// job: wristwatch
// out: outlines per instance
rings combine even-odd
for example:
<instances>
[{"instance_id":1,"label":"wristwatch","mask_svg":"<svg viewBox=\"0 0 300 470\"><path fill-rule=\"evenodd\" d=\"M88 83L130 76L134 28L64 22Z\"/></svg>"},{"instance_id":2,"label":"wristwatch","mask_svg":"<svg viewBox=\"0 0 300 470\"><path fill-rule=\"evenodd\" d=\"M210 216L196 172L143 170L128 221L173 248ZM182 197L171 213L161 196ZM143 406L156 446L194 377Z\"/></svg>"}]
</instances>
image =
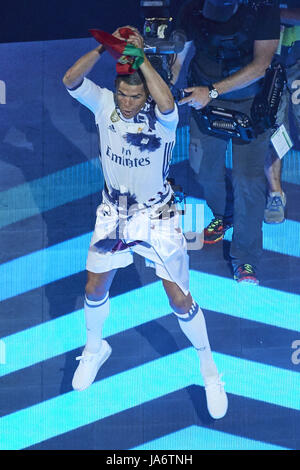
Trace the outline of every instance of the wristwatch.
<instances>
[{"instance_id":1,"label":"wristwatch","mask_svg":"<svg viewBox=\"0 0 300 470\"><path fill-rule=\"evenodd\" d=\"M219 92L214 88L212 84L210 84L208 85L209 91L209 96L211 99L215 99L218 98L219 94Z\"/></svg>"}]
</instances>

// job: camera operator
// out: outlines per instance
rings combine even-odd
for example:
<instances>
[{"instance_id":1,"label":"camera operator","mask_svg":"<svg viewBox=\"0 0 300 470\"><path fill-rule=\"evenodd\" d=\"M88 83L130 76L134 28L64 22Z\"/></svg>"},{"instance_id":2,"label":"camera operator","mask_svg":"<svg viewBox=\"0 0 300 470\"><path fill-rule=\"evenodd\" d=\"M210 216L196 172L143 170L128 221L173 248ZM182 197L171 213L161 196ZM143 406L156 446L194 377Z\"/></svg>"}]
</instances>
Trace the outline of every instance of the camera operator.
<instances>
[{"instance_id":1,"label":"camera operator","mask_svg":"<svg viewBox=\"0 0 300 470\"><path fill-rule=\"evenodd\" d=\"M287 81L287 86L281 100L280 107L278 111L276 124L279 126L283 123L288 133L290 133L289 118L289 109L291 110L298 136L300 135L300 108L298 100L292 98L295 91L293 85L296 80L300 81L300 9L299 0L287 0L284 2L280 2L280 15L282 27L281 47L278 53L281 55L275 59L279 61L285 66ZM271 144L265 163L265 172L268 182L268 189L267 202L264 214L264 222L270 224L282 223L285 219L286 195L282 188L281 181L281 175L282 161Z\"/></svg>"},{"instance_id":2,"label":"camera operator","mask_svg":"<svg viewBox=\"0 0 300 470\"><path fill-rule=\"evenodd\" d=\"M232 139L233 149L233 161L232 178L230 183L226 180L225 169L225 156L230 137L212 134L197 122L197 110L203 109L209 104L238 111L249 115L253 99L260 89L261 79L271 62L278 45L280 33L279 8L267 0L250 0L242 4L237 0L187 0L180 10L175 28L183 29L189 41L182 53L178 55L173 71L175 81L192 44L195 51L189 67L189 87L185 90L191 94L178 103L192 107L190 127L190 164L194 171L198 183L202 185L205 198L215 217L204 231L204 243L213 244L223 239L226 230L233 225L233 236L230 253L235 279L239 282L259 283L257 271L262 252L262 226L265 204L265 186L264 161L270 138L271 130L267 130L249 142Z\"/></svg>"}]
</instances>

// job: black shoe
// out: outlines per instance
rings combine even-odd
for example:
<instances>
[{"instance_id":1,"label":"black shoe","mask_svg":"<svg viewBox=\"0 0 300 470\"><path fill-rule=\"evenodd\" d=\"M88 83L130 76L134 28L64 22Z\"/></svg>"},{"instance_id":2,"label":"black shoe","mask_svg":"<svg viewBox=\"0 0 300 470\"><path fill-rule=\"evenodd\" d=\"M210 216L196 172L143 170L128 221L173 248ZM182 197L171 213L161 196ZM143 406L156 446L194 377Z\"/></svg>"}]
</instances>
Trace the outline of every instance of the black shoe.
<instances>
[{"instance_id":1,"label":"black shoe","mask_svg":"<svg viewBox=\"0 0 300 470\"><path fill-rule=\"evenodd\" d=\"M232 227L233 223L227 223L222 219L224 218L216 216L204 230L204 243L207 244L212 244L216 243L224 238L225 233L228 229Z\"/></svg>"},{"instance_id":2,"label":"black shoe","mask_svg":"<svg viewBox=\"0 0 300 470\"><path fill-rule=\"evenodd\" d=\"M245 263L247 264L242 264L235 268L234 273L234 278L238 283L245 282L252 284L258 285L259 284L259 280L258 280L254 269L252 265Z\"/></svg>"}]
</instances>

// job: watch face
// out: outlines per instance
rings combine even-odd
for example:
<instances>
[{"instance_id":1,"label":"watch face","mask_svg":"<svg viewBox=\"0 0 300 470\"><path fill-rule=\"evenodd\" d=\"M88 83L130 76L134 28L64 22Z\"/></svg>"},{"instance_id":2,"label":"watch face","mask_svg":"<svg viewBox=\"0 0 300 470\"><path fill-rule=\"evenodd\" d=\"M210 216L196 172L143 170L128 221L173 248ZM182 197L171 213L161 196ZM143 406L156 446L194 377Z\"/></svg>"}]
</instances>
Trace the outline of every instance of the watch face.
<instances>
[{"instance_id":1,"label":"watch face","mask_svg":"<svg viewBox=\"0 0 300 470\"><path fill-rule=\"evenodd\" d=\"M219 94L217 90L215 89L213 89L209 91L209 96L213 99L217 98Z\"/></svg>"}]
</instances>

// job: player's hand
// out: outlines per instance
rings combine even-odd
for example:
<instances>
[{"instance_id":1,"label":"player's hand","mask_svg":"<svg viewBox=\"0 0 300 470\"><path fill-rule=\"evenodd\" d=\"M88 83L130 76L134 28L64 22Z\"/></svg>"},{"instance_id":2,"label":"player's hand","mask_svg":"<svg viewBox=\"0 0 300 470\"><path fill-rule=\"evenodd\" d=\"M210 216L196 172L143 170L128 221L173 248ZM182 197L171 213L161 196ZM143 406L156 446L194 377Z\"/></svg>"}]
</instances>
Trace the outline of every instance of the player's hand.
<instances>
[{"instance_id":1,"label":"player's hand","mask_svg":"<svg viewBox=\"0 0 300 470\"><path fill-rule=\"evenodd\" d=\"M143 51L144 47L144 40L137 28L134 27L129 25L128 25L121 27L117 28L117 30L112 33L112 35L123 41L125 41L133 45L138 48L142 49ZM125 38L121 36L120 31L122 28L129 28L133 31L132 35L130 35L128 39L125 39Z\"/></svg>"},{"instance_id":2,"label":"player's hand","mask_svg":"<svg viewBox=\"0 0 300 470\"><path fill-rule=\"evenodd\" d=\"M113 36L121 40L126 41L124 40L126 39L121 36L119 30L122 28L118 28L112 33L112 37Z\"/></svg>"},{"instance_id":3,"label":"player's hand","mask_svg":"<svg viewBox=\"0 0 300 470\"><path fill-rule=\"evenodd\" d=\"M128 40L126 39L122 36L121 37L120 30L123 28L129 28L134 31L138 32L137 28L127 25L126 26L118 27L112 34L112 36L114 36L121 40L126 41Z\"/></svg>"},{"instance_id":4,"label":"player's hand","mask_svg":"<svg viewBox=\"0 0 300 470\"><path fill-rule=\"evenodd\" d=\"M133 30L133 34L127 39L127 42L131 44L140 49L144 49L144 39L136 28L129 26L127 26Z\"/></svg>"},{"instance_id":5,"label":"player's hand","mask_svg":"<svg viewBox=\"0 0 300 470\"><path fill-rule=\"evenodd\" d=\"M208 93L209 93L209 88L205 86L200 86L196 87L192 87L186 88L183 90L191 94L178 102L179 105L187 104L192 107L193 107L197 110L198 110L206 106L211 100Z\"/></svg>"}]
</instances>

